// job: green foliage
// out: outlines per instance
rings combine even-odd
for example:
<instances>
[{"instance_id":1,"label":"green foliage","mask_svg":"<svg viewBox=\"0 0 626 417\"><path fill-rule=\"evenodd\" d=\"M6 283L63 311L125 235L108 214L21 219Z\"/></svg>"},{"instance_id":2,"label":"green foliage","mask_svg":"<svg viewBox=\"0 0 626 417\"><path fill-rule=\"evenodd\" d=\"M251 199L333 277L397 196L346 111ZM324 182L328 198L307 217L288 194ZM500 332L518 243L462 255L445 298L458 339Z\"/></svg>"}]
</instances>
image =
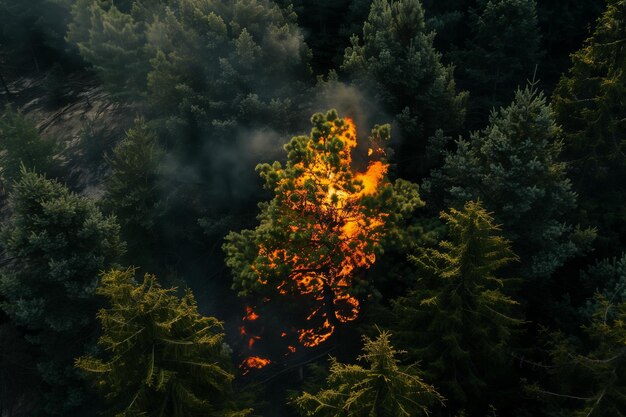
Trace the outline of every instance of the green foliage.
<instances>
[{"instance_id":1,"label":"green foliage","mask_svg":"<svg viewBox=\"0 0 626 417\"><path fill-rule=\"evenodd\" d=\"M55 147L53 142L41 138L34 124L18 112L13 111L8 105L0 116L0 176L5 190L11 187L14 181L18 179L20 175L21 167L24 166L29 169L35 169L39 172L49 173L53 166L53 158Z\"/></svg>"},{"instance_id":2,"label":"green foliage","mask_svg":"<svg viewBox=\"0 0 626 417\"><path fill-rule=\"evenodd\" d=\"M111 266L125 249L119 237L119 227L113 217L105 218L90 200L71 193L61 184L30 171L22 170L22 177L14 186L9 198L11 213L0 235L0 240L10 261L5 264L0 272L1 307L15 325L28 330L27 341L38 348L37 370L44 384L45 400L41 405L46 415L58 415L66 413L77 413L85 398L82 386L72 368L73 359L80 354L91 340L97 303L94 294L99 272Z\"/></svg>"},{"instance_id":3,"label":"green foliage","mask_svg":"<svg viewBox=\"0 0 626 417\"><path fill-rule=\"evenodd\" d=\"M73 8L73 12L76 22L69 26L68 41L76 44L82 57L93 65L94 69L101 77L103 82L110 86L114 93L134 96L145 88L145 74L148 70L148 63L142 53L144 39L140 33L141 25L133 21L132 16L122 13L113 3L106 10L100 5L104 2L96 0L91 2L77 1ZM88 34L88 39L81 39L78 27L89 28L82 35ZM89 19L89 23L80 21L76 18Z\"/></svg>"},{"instance_id":4,"label":"green foliage","mask_svg":"<svg viewBox=\"0 0 626 417\"><path fill-rule=\"evenodd\" d=\"M491 108L498 108L508 102L516 88L532 78L534 70L541 60L539 32L535 0L478 0L477 10L472 13L470 29L472 33L464 46L450 54L450 58L457 68L457 78L461 87L470 91L471 95L468 112L468 123L473 127L483 127Z\"/></svg>"},{"instance_id":5,"label":"green foliage","mask_svg":"<svg viewBox=\"0 0 626 417\"><path fill-rule=\"evenodd\" d=\"M335 110L325 113L316 113L311 120L314 126L309 136L294 137L285 147L288 163L261 164L257 168L274 197L270 202L260 204L259 225L253 230L230 233L224 246L226 262L234 274L233 287L242 295L248 295L264 288L274 289L278 287L289 293L302 291L299 283L303 280L321 281L324 292L331 290L342 297L349 290L353 280L372 264L376 254L383 252L381 242L398 243L403 239L403 223L415 209L423 205L416 185L402 180L391 183L382 170L377 189L369 189L363 176L353 172L350 153L356 144L355 132L347 120L339 118ZM390 135L390 125L374 126L370 141L378 156ZM369 163L383 167L384 158ZM326 300L326 307L334 309L332 300ZM334 320L335 314L330 314L330 320Z\"/></svg>"},{"instance_id":6,"label":"green foliage","mask_svg":"<svg viewBox=\"0 0 626 417\"><path fill-rule=\"evenodd\" d=\"M624 137L626 108L622 98L626 92L625 55L623 44L626 39L626 30L624 25L626 10L626 1L610 0L604 14L599 18L593 35L585 41L583 48L571 56L572 65L568 73L563 76L554 94L553 103L557 120L563 127L565 139L565 155L571 162L575 187L581 197L581 206L585 221L599 225L601 247L613 255L620 251L626 235L626 214L622 203L626 195L626 160L623 155L626 144Z\"/></svg>"},{"instance_id":7,"label":"green foliage","mask_svg":"<svg viewBox=\"0 0 626 417\"><path fill-rule=\"evenodd\" d=\"M147 245L152 251L156 245L156 230L157 224L165 209L159 185L160 167L164 159L165 151L159 144L157 137L148 127L143 119L137 119L133 128L128 131L125 138L113 149L112 156L108 159L112 172L105 182L105 193L102 204L107 211L115 214L122 228L122 233L129 246L129 251L136 263L138 254L144 252Z\"/></svg>"},{"instance_id":8,"label":"green foliage","mask_svg":"<svg viewBox=\"0 0 626 417\"><path fill-rule=\"evenodd\" d=\"M559 332L551 334L549 342L549 353L552 362L549 371L553 378L554 391L546 390L544 386L537 384L531 384L526 388L532 393L544 398L548 408L552 409L556 406L560 409L558 415L566 415L576 417L596 416L601 417L622 417L626 415L626 301L616 303L597 294L596 307L589 324L582 327L588 339L584 348Z\"/></svg>"},{"instance_id":9,"label":"green foliage","mask_svg":"<svg viewBox=\"0 0 626 417\"><path fill-rule=\"evenodd\" d=\"M121 8L96 0L80 0L73 7L74 20L68 33L68 40L78 46L82 55L115 93L135 92L134 97L146 97L156 115L161 116L174 133L183 126L194 139L198 139L197 127L211 127L217 137L237 127L237 123L254 125L255 120L271 121L271 125L282 130L290 123L289 114L298 84L296 80L305 78L309 70L307 64L309 52L295 24L295 14L289 9L282 9L270 0L241 0L229 2L198 0L157 1L146 4L131 1L131 7Z\"/></svg>"},{"instance_id":10,"label":"green foliage","mask_svg":"<svg viewBox=\"0 0 626 417\"><path fill-rule=\"evenodd\" d=\"M474 415L485 413L490 403L504 397L505 381L510 365L508 352L512 332L521 321L509 315L517 303L502 291L507 281L496 273L516 258L490 214L478 202L467 202L462 211L454 209L440 213L448 227L450 240L439 242L439 248L426 248L410 259L421 271L416 287L405 296L394 301L393 310L396 317L396 332L401 345L407 347L410 360L419 360L428 379L437 382L443 395L449 400L448 407L457 411L466 409ZM493 388L498 394L490 393Z\"/></svg>"},{"instance_id":11,"label":"green foliage","mask_svg":"<svg viewBox=\"0 0 626 417\"><path fill-rule=\"evenodd\" d=\"M576 196L566 175L565 164L559 161L561 146L559 139L560 129L555 123L544 96L532 87L517 91L515 99L511 105L491 114L489 126L480 132L473 133L468 140L458 139L456 151L446 153L444 166L439 170L434 171L424 186L437 199L436 193L443 193L444 206L461 207L465 201L480 199L488 210L493 211L497 222L502 224L505 236L512 241L516 252L521 256L520 274L526 278L546 278L558 267L588 245L593 236L593 231L581 231L565 223L566 215L576 207Z\"/></svg>"},{"instance_id":12,"label":"green foliage","mask_svg":"<svg viewBox=\"0 0 626 417\"><path fill-rule=\"evenodd\" d=\"M112 270L102 276L97 293L106 298L108 305L97 313L103 332L98 343L103 352L99 357L85 356L76 360L76 366L87 373L103 393L111 408L106 415L117 416L169 416L173 417L210 416L246 416L248 411L235 411L231 383L234 377L230 370L229 360L225 344L222 323L212 317L203 317L198 313L196 302L190 290L185 291L181 299L177 297L175 288L163 289L154 276L146 274L140 283L134 282L134 270Z\"/></svg>"},{"instance_id":13,"label":"green foliage","mask_svg":"<svg viewBox=\"0 0 626 417\"><path fill-rule=\"evenodd\" d=\"M604 259L591 266L588 270L581 273L583 282L588 289L595 293L601 293L602 296L616 304L626 301L626 254L622 254L621 257L610 259Z\"/></svg>"},{"instance_id":14,"label":"green foliage","mask_svg":"<svg viewBox=\"0 0 626 417\"><path fill-rule=\"evenodd\" d=\"M335 358L331 358L330 373L327 379L327 387L316 393L305 392L293 401L302 416L332 417L336 416L355 417L367 416L376 417L400 417L425 416L429 415L428 408L434 402L443 400L434 387L423 381L417 364L405 367L399 365L398 352L390 344L390 333L382 332L374 341L364 336L363 354L357 359L365 365L347 365L338 362Z\"/></svg>"},{"instance_id":15,"label":"green foliage","mask_svg":"<svg viewBox=\"0 0 626 417\"><path fill-rule=\"evenodd\" d=\"M427 173L432 164L424 154L428 138L441 128L445 133L457 133L464 122L466 93L457 94L453 74L453 68L443 66L440 61L441 57L432 45L434 34L426 31L423 9L419 0L373 0L368 18L363 27L363 38L352 37L352 46L346 49L342 68L360 88L371 94L387 113L393 114L401 130L401 141L399 167L402 178L414 180Z\"/></svg>"}]
</instances>

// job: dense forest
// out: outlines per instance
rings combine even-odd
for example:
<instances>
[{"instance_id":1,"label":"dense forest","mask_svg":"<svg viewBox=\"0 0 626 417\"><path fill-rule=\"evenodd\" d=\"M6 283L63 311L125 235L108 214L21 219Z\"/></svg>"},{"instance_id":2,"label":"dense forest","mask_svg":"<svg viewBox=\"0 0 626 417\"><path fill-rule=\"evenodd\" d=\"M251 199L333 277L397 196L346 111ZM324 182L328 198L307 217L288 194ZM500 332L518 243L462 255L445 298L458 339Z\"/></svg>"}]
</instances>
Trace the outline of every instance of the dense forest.
<instances>
[{"instance_id":1,"label":"dense forest","mask_svg":"<svg viewBox=\"0 0 626 417\"><path fill-rule=\"evenodd\" d=\"M420 417L626 417L626 0L0 0L0 417L218 417Z\"/></svg>"}]
</instances>

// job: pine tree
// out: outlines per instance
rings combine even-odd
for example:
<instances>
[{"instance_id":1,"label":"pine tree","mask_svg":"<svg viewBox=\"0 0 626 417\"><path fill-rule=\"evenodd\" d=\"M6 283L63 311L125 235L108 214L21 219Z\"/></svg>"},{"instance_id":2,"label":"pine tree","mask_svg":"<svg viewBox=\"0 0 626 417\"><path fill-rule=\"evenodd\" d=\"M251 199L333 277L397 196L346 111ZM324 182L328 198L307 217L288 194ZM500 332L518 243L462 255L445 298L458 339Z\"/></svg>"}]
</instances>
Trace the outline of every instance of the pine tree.
<instances>
[{"instance_id":1,"label":"pine tree","mask_svg":"<svg viewBox=\"0 0 626 417\"><path fill-rule=\"evenodd\" d=\"M181 0L174 2L133 2L131 7L97 0L79 0L72 9L74 18L68 33L68 40L79 47L82 56L91 63L112 91L119 94L131 89L138 93L133 97L146 99L155 115L179 138L181 128L193 141L211 134L216 138L233 133L239 125L254 125L259 120L281 130L291 122L290 115L295 112L292 101L302 89L297 80L306 78L310 70L308 66L309 52L296 25L296 16L290 8L282 8L268 0L222 2L218 1Z\"/></svg>"},{"instance_id":2,"label":"pine tree","mask_svg":"<svg viewBox=\"0 0 626 417\"><path fill-rule=\"evenodd\" d=\"M548 347L551 361L547 368L552 378L550 388L546 389L546 384L528 384L527 390L545 400L547 410L558 409L557 415L566 415L576 417L596 416L601 417L622 417L626 415L626 301L616 302L598 294L595 299L595 309L587 325L583 326L585 343L581 344L579 339L564 336L560 331L549 335Z\"/></svg>"},{"instance_id":3,"label":"pine tree","mask_svg":"<svg viewBox=\"0 0 626 417\"><path fill-rule=\"evenodd\" d=\"M468 125L474 128L482 128L491 110L509 102L516 88L526 83L533 75L533 71L541 61L540 44L541 38L538 24L535 0L478 0L477 10L473 10L470 28L472 33L464 46L450 54L450 59L456 66L459 85L470 92L471 96L467 115Z\"/></svg>"},{"instance_id":4,"label":"pine tree","mask_svg":"<svg viewBox=\"0 0 626 417\"><path fill-rule=\"evenodd\" d=\"M128 244L128 252L135 265L147 266L153 256L146 252L146 246L153 253L158 246L158 226L159 220L165 212L164 196L159 183L161 168L165 155L165 151L160 145L156 136L148 127L143 119L138 119L122 141L117 144L108 160L111 167L112 173L105 181L105 194L103 198L102 205L105 210L115 214L121 227L123 237Z\"/></svg>"},{"instance_id":5,"label":"pine tree","mask_svg":"<svg viewBox=\"0 0 626 417\"><path fill-rule=\"evenodd\" d=\"M88 407L84 388L72 366L74 358L82 353L92 338L97 301L94 294L99 272L111 266L123 252L124 246L119 237L119 227L113 217L105 218L90 200L71 193L63 185L32 172L23 170L22 177L14 186L9 198L11 214L0 235L0 240L9 260L0 272L1 307L16 326L26 329L28 342L36 348L38 353L37 370L42 381L45 397L40 410L44 415L80 414L83 407Z\"/></svg>"},{"instance_id":6,"label":"pine tree","mask_svg":"<svg viewBox=\"0 0 626 417\"><path fill-rule=\"evenodd\" d=\"M449 230L449 240L439 242L439 248L426 248L411 258L421 272L416 288L393 302L393 310L397 323L395 329L400 345L408 348L410 360L421 362L426 377L439 385L442 393L449 401L447 405L450 414L464 409L477 416L486 414L490 402L505 398L506 380L511 363L508 353L511 334L520 321L510 314L517 303L502 291L508 281L500 276L497 272L516 258L490 214L478 202L467 202L462 211L454 209L440 213ZM490 389L497 389L498 395L491 393Z\"/></svg>"},{"instance_id":7,"label":"pine tree","mask_svg":"<svg viewBox=\"0 0 626 417\"><path fill-rule=\"evenodd\" d=\"M76 45L81 55L85 60L93 65L93 69L116 95L135 97L146 89L146 74L149 69L148 57L144 54L145 34L141 31L142 25L134 21L131 16L122 12L117 8L115 3L111 3L108 8L103 7L103 2L97 0L76 2L72 10L75 20L70 24L67 38L69 42Z\"/></svg>"},{"instance_id":8,"label":"pine tree","mask_svg":"<svg viewBox=\"0 0 626 417\"><path fill-rule=\"evenodd\" d=\"M385 111L394 115L400 127L402 143L399 150L401 157L398 162L401 177L411 180L416 180L428 172L432 165L424 153L428 138L441 128L448 135L459 131L464 119L466 93L457 93L451 67L446 68L440 63L441 55L432 47L434 34L426 31L424 13L419 0L374 0L368 18L363 27L363 38L352 37L352 46L346 49L342 70L352 78L354 83L372 95Z\"/></svg>"},{"instance_id":9,"label":"pine tree","mask_svg":"<svg viewBox=\"0 0 626 417\"><path fill-rule=\"evenodd\" d=\"M34 124L28 120L24 116L7 106L0 116L0 176L4 190L10 189L14 181L19 178L22 166L45 173L50 173L54 165L53 158L55 146L53 142L41 138Z\"/></svg>"},{"instance_id":10,"label":"pine tree","mask_svg":"<svg viewBox=\"0 0 626 417\"><path fill-rule=\"evenodd\" d=\"M399 417L428 416L431 403L444 400L433 387L424 381L416 364L406 367L399 365L398 352L390 345L390 334L382 331L374 341L364 336L363 354L357 359L365 365L348 365L340 363L333 357L330 362L330 371L325 388L316 393L305 392L295 399L294 403L302 416L332 417L336 416L355 417L365 416L378 417Z\"/></svg>"},{"instance_id":11,"label":"pine tree","mask_svg":"<svg viewBox=\"0 0 626 417\"><path fill-rule=\"evenodd\" d=\"M355 295L359 288L364 289L364 273L374 264L384 245L402 239L402 225L415 209L423 205L416 185L398 179L393 185L387 177L383 147L389 139L390 125L374 126L370 140L370 161L366 173L353 173L352 154L357 145L356 128L348 119L340 119L334 109L325 114L317 113L311 119L314 126L309 136L294 137L286 146L287 162L284 167L278 162L258 166L266 188L275 195L271 201L260 205L259 224L255 229L229 233L224 246L227 264L233 272L233 286L241 295L262 294L271 298L277 296L284 298L286 304L290 298L302 309L311 329L300 331L299 340L306 346L311 346L314 334L330 336L334 325L357 319L359 302Z\"/></svg>"},{"instance_id":12,"label":"pine tree","mask_svg":"<svg viewBox=\"0 0 626 417\"><path fill-rule=\"evenodd\" d=\"M516 92L516 97L511 105L491 114L489 126L482 131L472 134L469 140L459 139L456 151L447 153L443 167L439 170L434 171L424 186L436 200L442 192L445 206L461 207L465 201L480 199L488 210L493 211L497 222L503 225L504 235L513 242L513 247L522 260L518 272L523 278L534 279L549 277L554 270L587 246L594 233L590 231L581 231L564 222L566 217L576 206L576 196L566 175L565 164L559 161L561 147L559 127L555 122L544 96L533 87L529 86Z\"/></svg>"},{"instance_id":13,"label":"pine tree","mask_svg":"<svg viewBox=\"0 0 626 417\"><path fill-rule=\"evenodd\" d=\"M107 300L108 306L98 311L98 319L102 327L102 335L97 343L103 352L99 357L84 356L76 360L76 366L87 373L111 406L106 415L125 416L155 416L188 417L211 416L244 416L248 414L247 410L237 412L231 385L234 376L231 372L225 344L222 323L212 317L203 317L198 313L196 302L191 291L187 289L181 298L177 297L175 288L165 289L160 286L155 276L146 274L141 282L135 282L133 269L111 271L103 275L96 292Z\"/></svg>"},{"instance_id":14,"label":"pine tree","mask_svg":"<svg viewBox=\"0 0 626 417\"><path fill-rule=\"evenodd\" d=\"M623 135L625 124L626 107L622 99L626 91L625 61L626 51L623 46L626 36L625 22L626 18L626 1L610 0L604 13L599 19L593 35L587 39L583 48L571 56L572 66L567 74L563 76L553 96L553 105L558 123L562 124L564 132L565 157L570 161L575 188L581 197L581 209L585 222L598 225L600 238L599 243L602 249L612 255L620 253L626 238L626 215L623 204L626 193L626 160L624 156L625 141Z\"/></svg>"}]
</instances>

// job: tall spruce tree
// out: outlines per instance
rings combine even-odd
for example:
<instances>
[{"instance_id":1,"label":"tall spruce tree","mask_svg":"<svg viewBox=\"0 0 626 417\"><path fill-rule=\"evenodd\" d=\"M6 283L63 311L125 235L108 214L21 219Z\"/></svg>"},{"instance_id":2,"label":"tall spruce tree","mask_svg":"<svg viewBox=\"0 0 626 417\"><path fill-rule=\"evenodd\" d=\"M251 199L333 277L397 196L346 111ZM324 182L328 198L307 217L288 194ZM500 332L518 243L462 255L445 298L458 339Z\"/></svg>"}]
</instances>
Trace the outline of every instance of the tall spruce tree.
<instances>
[{"instance_id":1,"label":"tall spruce tree","mask_svg":"<svg viewBox=\"0 0 626 417\"><path fill-rule=\"evenodd\" d=\"M471 34L465 45L450 53L450 58L457 69L457 77L460 87L469 91L471 95L468 106L467 123L472 128L482 128L487 120L491 110L499 107L510 101L516 88L532 78L534 69L541 62L540 43L541 37L538 24L535 0L479 0L477 6L470 14L470 28Z\"/></svg>"},{"instance_id":2,"label":"tall spruce tree","mask_svg":"<svg viewBox=\"0 0 626 417\"><path fill-rule=\"evenodd\" d=\"M565 164L559 161L561 147L560 130L543 95L532 86L518 90L512 104L491 114L489 126L482 131L473 133L468 140L458 139L456 151L446 153L444 167L433 172L423 188L436 200L443 194L444 206L461 207L465 201L480 199L488 210L493 211L497 222L502 224L504 236L511 240L515 251L523 259L518 269L521 277L531 279L547 278L557 268L588 245L593 236L592 231L581 231L566 223L567 216L576 206L576 196L567 177Z\"/></svg>"},{"instance_id":3,"label":"tall spruce tree","mask_svg":"<svg viewBox=\"0 0 626 417\"><path fill-rule=\"evenodd\" d=\"M445 133L453 134L458 132L464 121L466 93L457 93L452 69L441 64L441 56L433 47L434 33L427 33L422 5L419 0L373 0L367 21L364 25L362 39L356 36L352 37L352 46L346 49L342 70L349 75L355 84L373 96L385 111L393 115L400 128L401 138L398 162L401 177L411 180L420 179L433 166L425 151L429 138L440 128Z\"/></svg>"},{"instance_id":4,"label":"tall spruce tree","mask_svg":"<svg viewBox=\"0 0 626 417\"><path fill-rule=\"evenodd\" d=\"M425 248L417 255L410 258L420 271L420 279L408 294L394 301L393 310L397 324L393 326L400 345L407 347L410 361L420 361L427 379L437 382L443 396L448 399L447 411L439 410L442 415L453 415L464 410L472 416L486 415L489 404L506 403L506 389L510 382L511 361L509 354L511 334L520 321L511 314L516 302L503 292L507 280L499 276L499 271L516 258L490 214L477 202L468 202L461 211L454 209L441 213L441 217L448 227L449 240L441 241L438 248Z\"/></svg>"},{"instance_id":5,"label":"tall spruce tree","mask_svg":"<svg viewBox=\"0 0 626 417\"><path fill-rule=\"evenodd\" d=\"M110 407L106 414L111 416L184 417L217 416L243 417L248 414L248 410L236 410L231 383L233 379L224 338L222 323L212 317L203 317L198 313L196 302L191 291L187 290L181 298L177 297L175 288L165 289L160 286L155 276L146 274L140 282L135 282L133 269L114 270L103 275L97 293L105 298L108 305L97 313L102 329L102 335L97 343L103 352L98 357L84 356L76 360L76 366L88 375L105 397Z\"/></svg>"},{"instance_id":6,"label":"tall spruce tree","mask_svg":"<svg viewBox=\"0 0 626 417\"><path fill-rule=\"evenodd\" d=\"M27 329L26 340L37 349L37 367L45 397L35 415L82 415L89 410L83 385L73 367L73 359L83 353L87 344L93 342L94 322L98 303L94 293L99 273L113 264L123 252L124 246L119 237L119 227L113 217L105 218L90 200L71 193L63 185L32 172L23 170L21 178L14 186L9 198L11 214L0 235L0 240L5 251L6 261L0 273L1 308L16 326Z\"/></svg>"},{"instance_id":7,"label":"tall spruce tree","mask_svg":"<svg viewBox=\"0 0 626 417\"><path fill-rule=\"evenodd\" d=\"M626 1L610 0L606 10L597 22L593 35L587 39L583 48L571 56L572 66L567 74L563 76L553 96L553 105L558 123L562 124L564 132L564 154L570 164L575 188L581 197L581 209L584 221L599 226L599 245L605 253L613 256L620 253L626 243L626 213L623 202L626 197L626 159L624 155L626 144L623 133L626 126L626 107L623 98L626 93L626 50L623 45L626 40Z\"/></svg>"},{"instance_id":8,"label":"tall spruce tree","mask_svg":"<svg viewBox=\"0 0 626 417\"><path fill-rule=\"evenodd\" d=\"M430 406L434 403L443 400L434 387L423 381L417 363L406 367L399 364L399 353L391 345L389 332L381 332L375 340L364 337L363 353L358 359L366 366L341 364L335 358L331 358L330 371L325 388L316 393L304 392L293 401L302 416L332 417L336 416L355 417L365 416L378 417L409 417L428 416Z\"/></svg>"}]
</instances>

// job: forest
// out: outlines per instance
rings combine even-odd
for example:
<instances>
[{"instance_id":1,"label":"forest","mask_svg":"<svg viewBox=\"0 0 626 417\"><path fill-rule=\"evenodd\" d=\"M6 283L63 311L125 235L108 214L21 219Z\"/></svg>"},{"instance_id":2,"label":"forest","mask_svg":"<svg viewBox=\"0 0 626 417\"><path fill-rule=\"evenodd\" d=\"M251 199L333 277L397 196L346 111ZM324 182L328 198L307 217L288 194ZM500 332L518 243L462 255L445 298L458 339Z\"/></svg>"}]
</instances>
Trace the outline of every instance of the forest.
<instances>
[{"instance_id":1,"label":"forest","mask_svg":"<svg viewBox=\"0 0 626 417\"><path fill-rule=\"evenodd\" d=\"M0 0L0 417L626 417L626 0Z\"/></svg>"}]
</instances>

